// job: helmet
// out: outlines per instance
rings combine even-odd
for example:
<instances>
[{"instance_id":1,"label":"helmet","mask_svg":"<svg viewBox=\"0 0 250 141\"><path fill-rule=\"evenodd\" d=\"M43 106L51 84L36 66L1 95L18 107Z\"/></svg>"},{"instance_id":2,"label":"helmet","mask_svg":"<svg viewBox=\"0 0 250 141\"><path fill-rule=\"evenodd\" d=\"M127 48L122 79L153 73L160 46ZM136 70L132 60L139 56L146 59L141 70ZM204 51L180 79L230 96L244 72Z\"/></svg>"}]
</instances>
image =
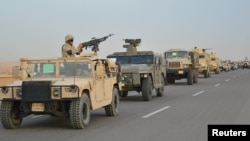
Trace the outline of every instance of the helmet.
<instances>
[{"instance_id":1,"label":"helmet","mask_svg":"<svg viewBox=\"0 0 250 141\"><path fill-rule=\"evenodd\" d=\"M74 38L73 35L69 35L71 34L65 36L65 42L66 42L73 39Z\"/></svg>"}]
</instances>

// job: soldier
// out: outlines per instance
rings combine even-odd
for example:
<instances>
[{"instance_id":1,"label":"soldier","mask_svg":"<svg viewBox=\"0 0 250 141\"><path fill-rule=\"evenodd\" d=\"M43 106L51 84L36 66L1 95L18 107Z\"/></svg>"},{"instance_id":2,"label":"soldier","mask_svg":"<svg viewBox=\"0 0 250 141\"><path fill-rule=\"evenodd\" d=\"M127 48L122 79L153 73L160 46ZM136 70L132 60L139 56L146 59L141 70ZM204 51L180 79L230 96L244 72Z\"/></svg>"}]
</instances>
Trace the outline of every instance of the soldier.
<instances>
[{"instance_id":1,"label":"soldier","mask_svg":"<svg viewBox=\"0 0 250 141\"><path fill-rule=\"evenodd\" d=\"M71 35L66 35L65 38L65 43L62 47L62 57L75 57L75 54L79 55L82 51L83 45L81 42L77 48L76 49L73 45L73 41L74 37Z\"/></svg>"}]
</instances>

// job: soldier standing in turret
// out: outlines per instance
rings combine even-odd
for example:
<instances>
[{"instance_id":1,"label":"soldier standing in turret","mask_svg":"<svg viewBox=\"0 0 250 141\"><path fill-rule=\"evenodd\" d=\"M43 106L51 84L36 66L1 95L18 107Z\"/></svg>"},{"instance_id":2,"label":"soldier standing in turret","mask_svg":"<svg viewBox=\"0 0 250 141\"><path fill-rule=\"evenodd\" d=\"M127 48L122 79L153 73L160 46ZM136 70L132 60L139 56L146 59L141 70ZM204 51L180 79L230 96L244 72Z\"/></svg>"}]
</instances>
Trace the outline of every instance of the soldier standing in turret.
<instances>
[{"instance_id":1,"label":"soldier standing in turret","mask_svg":"<svg viewBox=\"0 0 250 141\"><path fill-rule=\"evenodd\" d=\"M79 55L82 51L83 45L81 42L77 48L74 47L73 43L74 37L71 35L66 35L65 38L65 43L62 47L62 57L75 57L75 54Z\"/></svg>"}]
</instances>

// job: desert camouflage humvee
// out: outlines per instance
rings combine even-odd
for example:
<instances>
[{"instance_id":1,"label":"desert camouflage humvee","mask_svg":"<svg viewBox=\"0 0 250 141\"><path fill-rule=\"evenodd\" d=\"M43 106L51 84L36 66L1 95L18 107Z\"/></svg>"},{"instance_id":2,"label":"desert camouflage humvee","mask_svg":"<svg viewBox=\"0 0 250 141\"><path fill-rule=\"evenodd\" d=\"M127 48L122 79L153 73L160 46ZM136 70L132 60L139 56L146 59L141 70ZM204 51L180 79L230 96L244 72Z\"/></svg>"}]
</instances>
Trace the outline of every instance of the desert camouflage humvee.
<instances>
[{"instance_id":1,"label":"desert camouflage humvee","mask_svg":"<svg viewBox=\"0 0 250 141\"><path fill-rule=\"evenodd\" d=\"M107 116L116 116L118 113L119 97L118 93L117 74L117 68L114 62L106 59L99 59L94 52L93 54L84 54L80 57L66 58L42 59L20 59L21 64L20 68L21 78L10 85L0 87L0 99L2 102L0 110L0 116L3 126L7 129L17 128L21 125L23 118L31 114L39 115L48 114L54 116L68 117L73 128L81 129L87 126L90 121L90 110L93 110L104 107Z\"/></svg>"},{"instance_id":2,"label":"desert camouflage humvee","mask_svg":"<svg viewBox=\"0 0 250 141\"><path fill-rule=\"evenodd\" d=\"M127 97L128 93L128 91L135 91L140 92L142 93L142 97L144 101L148 101L151 100L152 96L152 90L155 89L158 97L164 96L163 95L164 91L165 79L165 71L164 60L161 54L157 54L151 51L137 51L137 46L141 43L141 39L125 39L125 43L128 43L122 47L127 48L127 52L116 52L112 54L107 56L107 58L115 60L117 65L119 65L120 72L120 76L118 82L121 82L122 88L118 90L121 97Z\"/></svg>"}]
</instances>

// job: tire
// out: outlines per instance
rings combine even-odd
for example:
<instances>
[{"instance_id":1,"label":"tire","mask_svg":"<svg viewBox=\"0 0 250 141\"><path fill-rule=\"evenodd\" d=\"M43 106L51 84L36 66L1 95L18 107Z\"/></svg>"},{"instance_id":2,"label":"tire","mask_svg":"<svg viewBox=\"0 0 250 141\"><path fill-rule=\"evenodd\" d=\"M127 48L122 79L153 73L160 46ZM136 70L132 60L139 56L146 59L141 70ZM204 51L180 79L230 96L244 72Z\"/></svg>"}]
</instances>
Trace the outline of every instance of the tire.
<instances>
[{"instance_id":1,"label":"tire","mask_svg":"<svg viewBox=\"0 0 250 141\"><path fill-rule=\"evenodd\" d=\"M193 78L193 83L198 83L198 74L196 70L192 71L195 73L193 73L194 77L193 75L194 80Z\"/></svg>"},{"instance_id":2,"label":"tire","mask_svg":"<svg viewBox=\"0 0 250 141\"><path fill-rule=\"evenodd\" d=\"M157 97L162 97L164 93L164 87L165 83L164 78L162 75L161 82L163 86L159 88L156 89Z\"/></svg>"},{"instance_id":3,"label":"tire","mask_svg":"<svg viewBox=\"0 0 250 141\"><path fill-rule=\"evenodd\" d=\"M189 85L193 85L193 71L191 69L188 71L187 78L187 84Z\"/></svg>"},{"instance_id":4,"label":"tire","mask_svg":"<svg viewBox=\"0 0 250 141\"><path fill-rule=\"evenodd\" d=\"M205 70L204 73L204 78L208 78L208 70Z\"/></svg>"},{"instance_id":5,"label":"tire","mask_svg":"<svg viewBox=\"0 0 250 141\"><path fill-rule=\"evenodd\" d=\"M88 95L84 93L80 99L72 100L70 104L69 114L70 116L70 121L73 128L78 129L82 129L88 126L90 121L90 101Z\"/></svg>"},{"instance_id":6,"label":"tire","mask_svg":"<svg viewBox=\"0 0 250 141\"><path fill-rule=\"evenodd\" d=\"M17 115L21 112L17 109L19 109L19 105L15 104L15 102L13 101L7 100L3 100L1 104L0 113L2 125L5 127L3 128L10 129L14 129L20 127L20 126L22 122L23 118Z\"/></svg>"},{"instance_id":7,"label":"tire","mask_svg":"<svg viewBox=\"0 0 250 141\"><path fill-rule=\"evenodd\" d=\"M168 84L174 84L175 83L175 79L171 77L168 77L167 80Z\"/></svg>"},{"instance_id":8,"label":"tire","mask_svg":"<svg viewBox=\"0 0 250 141\"><path fill-rule=\"evenodd\" d=\"M142 79L142 97L144 101L150 101L152 98L152 83L150 75L148 78L146 78Z\"/></svg>"},{"instance_id":9,"label":"tire","mask_svg":"<svg viewBox=\"0 0 250 141\"><path fill-rule=\"evenodd\" d=\"M119 101L119 97L117 88L114 88L113 91L112 101L111 104L110 104L106 106L105 107L105 111L107 116L116 116L118 113Z\"/></svg>"},{"instance_id":10,"label":"tire","mask_svg":"<svg viewBox=\"0 0 250 141\"><path fill-rule=\"evenodd\" d=\"M128 93L128 91L119 91L118 94L119 92L119 96L125 98L123 97L127 97Z\"/></svg>"}]
</instances>

